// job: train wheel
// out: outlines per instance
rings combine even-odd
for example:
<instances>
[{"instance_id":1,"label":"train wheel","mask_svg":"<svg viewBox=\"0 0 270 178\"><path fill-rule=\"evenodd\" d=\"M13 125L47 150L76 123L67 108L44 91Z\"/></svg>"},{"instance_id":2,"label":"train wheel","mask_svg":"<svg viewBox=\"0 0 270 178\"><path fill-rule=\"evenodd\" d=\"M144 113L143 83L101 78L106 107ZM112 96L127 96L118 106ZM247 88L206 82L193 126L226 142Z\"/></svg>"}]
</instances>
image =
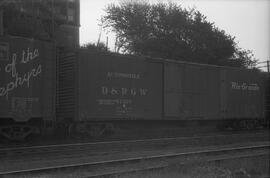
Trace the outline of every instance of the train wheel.
<instances>
[{"instance_id":1,"label":"train wheel","mask_svg":"<svg viewBox=\"0 0 270 178\"><path fill-rule=\"evenodd\" d=\"M0 127L0 134L7 138L7 139L12 140L23 140L28 136L31 134L40 134L40 130L39 128L27 125L8 125L6 126Z\"/></svg>"},{"instance_id":2,"label":"train wheel","mask_svg":"<svg viewBox=\"0 0 270 178\"><path fill-rule=\"evenodd\" d=\"M248 128L247 123L247 121L245 120L241 120L239 123L239 129L244 130L246 130Z\"/></svg>"},{"instance_id":3,"label":"train wheel","mask_svg":"<svg viewBox=\"0 0 270 178\"><path fill-rule=\"evenodd\" d=\"M97 138L101 137L105 134L106 130L106 125L102 123L80 123L76 125L76 133L77 133L84 137L85 136L87 136L93 138Z\"/></svg>"},{"instance_id":4,"label":"train wheel","mask_svg":"<svg viewBox=\"0 0 270 178\"><path fill-rule=\"evenodd\" d=\"M96 123L94 124L90 124L87 126L88 130L87 128L87 133L90 137L94 138L98 138L103 136L105 132L106 128L105 124L100 123Z\"/></svg>"},{"instance_id":5,"label":"train wheel","mask_svg":"<svg viewBox=\"0 0 270 178\"><path fill-rule=\"evenodd\" d=\"M253 130L254 129L256 125L255 121L251 120L249 121L247 121L247 129L249 130Z\"/></svg>"}]
</instances>

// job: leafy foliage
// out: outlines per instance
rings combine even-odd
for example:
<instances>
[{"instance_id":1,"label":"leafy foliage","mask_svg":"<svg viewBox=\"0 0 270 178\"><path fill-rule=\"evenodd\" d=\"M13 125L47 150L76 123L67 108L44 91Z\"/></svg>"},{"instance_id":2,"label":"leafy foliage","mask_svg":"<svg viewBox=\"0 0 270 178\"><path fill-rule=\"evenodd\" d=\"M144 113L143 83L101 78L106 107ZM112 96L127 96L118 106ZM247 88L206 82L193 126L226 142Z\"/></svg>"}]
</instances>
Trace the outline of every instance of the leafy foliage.
<instances>
[{"instance_id":1,"label":"leafy foliage","mask_svg":"<svg viewBox=\"0 0 270 178\"><path fill-rule=\"evenodd\" d=\"M225 31L219 29L212 23L207 21L205 16L197 10L193 8L188 10L174 3L163 3L151 4L146 1L122 1L119 5L111 4L106 7L106 14L103 18L106 29L110 29L116 33L118 50L127 53L155 57L176 59L193 62L230 66L239 67L249 67L256 63L256 61L251 51L248 51L238 48L233 37L225 33Z\"/></svg>"}]
</instances>

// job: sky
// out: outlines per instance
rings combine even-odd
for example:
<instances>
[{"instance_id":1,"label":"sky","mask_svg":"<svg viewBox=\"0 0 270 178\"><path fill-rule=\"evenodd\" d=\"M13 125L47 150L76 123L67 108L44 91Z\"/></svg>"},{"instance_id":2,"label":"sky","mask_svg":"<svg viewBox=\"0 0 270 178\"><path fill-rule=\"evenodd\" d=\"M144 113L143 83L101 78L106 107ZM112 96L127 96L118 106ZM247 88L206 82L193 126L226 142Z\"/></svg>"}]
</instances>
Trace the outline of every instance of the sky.
<instances>
[{"instance_id":1,"label":"sky","mask_svg":"<svg viewBox=\"0 0 270 178\"><path fill-rule=\"evenodd\" d=\"M186 8L190 8L194 7L207 17L207 20L214 23L218 28L224 30L228 34L235 37L235 42L237 42L239 47L244 49L253 51L254 56L261 61L270 60L270 0L168 0L148 0L152 3L161 2L174 2ZM100 34L101 34L101 41L105 43L108 38L108 46L112 51L114 48L114 41L115 39L113 34L100 30L99 21L101 16L105 14L104 8L111 3L118 3L118 0L80 0L81 11L80 18L81 22L80 35L80 44L82 45L89 42L93 43L97 43Z\"/></svg>"}]
</instances>

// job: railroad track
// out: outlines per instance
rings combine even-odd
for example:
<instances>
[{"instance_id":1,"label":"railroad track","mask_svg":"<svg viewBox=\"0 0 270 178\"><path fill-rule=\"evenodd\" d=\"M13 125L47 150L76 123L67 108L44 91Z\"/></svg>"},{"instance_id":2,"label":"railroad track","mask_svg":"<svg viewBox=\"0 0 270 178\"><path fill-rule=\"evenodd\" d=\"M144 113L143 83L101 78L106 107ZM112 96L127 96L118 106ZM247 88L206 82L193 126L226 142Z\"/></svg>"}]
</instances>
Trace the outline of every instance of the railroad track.
<instances>
[{"instance_id":1,"label":"railroad track","mask_svg":"<svg viewBox=\"0 0 270 178\"><path fill-rule=\"evenodd\" d=\"M35 140L34 141L28 140L25 142L15 142L9 143L6 141L1 141L0 139L0 153L5 150L15 150L33 148L41 148L58 146L75 145L79 145L92 143L94 144L98 143L102 143L121 142L128 141L147 140L156 140L156 138L160 139L175 138L206 137L210 137L214 135L218 135L216 136L223 135L244 135L251 134L255 135L262 134L269 134L269 133L268 129L262 129L264 130L243 131L235 131L213 132L209 132L196 134L190 135L192 134L184 134L180 136L179 135L179 134L158 137L158 136L153 137L133 138L105 138L97 139L93 140L84 138L76 138L56 140L50 140L46 139L42 143L42 138L39 138L39 141Z\"/></svg>"},{"instance_id":2,"label":"railroad track","mask_svg":"<svg viewBox=\"0 0 270 178\"><path fill-rule=\"evenodd\" d=\"M142 171L146 171L156 169L160 169L166 167L170 164L175 163L187 164L195 161L200 162L222 160L239 158L256 156L265 155L269 155L270 142L261 142L256 144L252 143L244 145L233 145L205 147L198 149L189 149L190 151L181 150L183 151L171 150L163 151L141 152L134 155L130 154L129 156L125 155L120 156L116 159L113 158L108 160L98 161L91 161L79 163L75 163L62 165L58 166L49 166L40 168L1 172L2 175L11 176L9 177L15 176L34 177L46 174L51 175L55 177L68 177L71 175L77 177L102 177L125 174L135 172Z\"/></svg>"},{"instance_id":3,"label":"railroad track","mask_svg":"<svg viewBox=\"0 0 270 178\"><path fill-rule=\"evenodd\" d=\"M167 138L149 139L132 140L116 141L94 142L80 143L60 144L56 144L37 146L22 146L14 147L0 148L0 156L9 156L16 155L14 156L39 154L53 152L58 152L74 150L78 150L78 151L86 149L95 149L99 150L99 148L103 148L109 146L111 147L126 146L126 145L135 146L139 144L148 144L148 145L160 143L161 144L176 143L184 141L193 141L197 140L199 141L203 139L213 139L217 140L222 139L230 139L227 141L234 141L231 139L246 139L253 138L258 139L267 137L269 139L269 132L261 132L254 133L245 133L223 134L212 134L197 136L174 137ZM227 140L223 140L222 144L223 142Z\"/></svg>"},{"instance_id":4,"label":"railroad track","mask_svg":"<svg viewBox=\"0 0 270 178\"><path fill-rule=\"evenodd\" d=\"M128 154L132 152L137 152L142 151L150 153L156 150L161 150L161 152L168 150L173 150L186 149L188 150L193 147L203 147L211 145L216 146L221 146L225 144L242 143L248 142L247 140L256 142L268 140L269 136L266 132L260 132L259 133L243 134L239 133L230 135L226 134L213 135L209 135L190 137L164 138L160 139L136 140L89 143L64 144L60 145L36 146L32 147L10 148L0 149L0 161L5 164L0 165L0 172L4 173L36 169L40 169L48 167L56 167L65 165L68 163L73 162L73 164L81 164L82 159L84 163L89 162L86 158L91 157L91 162L97 162L106 160L117 159L119 158L109 156L113 155L117 155L125 153ZM29 164L25 164L26 161Z\"/></svg>"}]
</instances>

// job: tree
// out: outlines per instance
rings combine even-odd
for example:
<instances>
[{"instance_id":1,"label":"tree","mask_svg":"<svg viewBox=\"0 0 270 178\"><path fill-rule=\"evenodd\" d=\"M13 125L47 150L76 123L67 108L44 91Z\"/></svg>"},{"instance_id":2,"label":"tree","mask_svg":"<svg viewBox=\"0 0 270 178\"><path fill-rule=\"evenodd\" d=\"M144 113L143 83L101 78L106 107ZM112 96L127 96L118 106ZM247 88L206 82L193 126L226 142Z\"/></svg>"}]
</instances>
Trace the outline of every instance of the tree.
<instances>
[{"instance_id":1,"label":"tree","mask_svg":"<svg viewBox=\"0 0 270 178\"><path fill-rule=\"evenodd\" d=\"M203 63L239 67L248 67L252 64L256 63L251 51L246 51L238 48L233 37L225 33L225 31L218 28L212 23L207 21L205 16L197 10L193 8L188 10L174 3L163 3L151 4L146 1L123 1L118 5L112 4L106 7L106 14L103 19L106 29L110 29L116 33L117 39L117 47L126 53L155 57L177 59L186 61Z\"/></svg>"}]
</instances>

